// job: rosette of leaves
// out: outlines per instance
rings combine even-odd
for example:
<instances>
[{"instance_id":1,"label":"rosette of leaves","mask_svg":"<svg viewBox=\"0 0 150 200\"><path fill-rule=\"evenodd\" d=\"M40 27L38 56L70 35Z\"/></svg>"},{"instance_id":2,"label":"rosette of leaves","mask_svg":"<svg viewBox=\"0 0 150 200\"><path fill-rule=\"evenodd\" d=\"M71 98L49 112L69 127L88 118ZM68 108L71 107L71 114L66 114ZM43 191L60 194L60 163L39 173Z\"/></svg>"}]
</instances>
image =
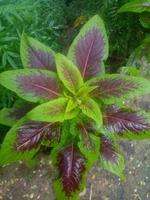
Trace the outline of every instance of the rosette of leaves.
<instances>
[{"instance_id":1,"label":"rosette of leaves","mask_svg":"<svg viewBox=\"0 0 150 200\"><path fill-rule=\"evenodd\" d=\"M150 138L150 119L147 113L136 111L124 107L123 101L148 93L150 90L150 82L142 78L116 74L104 74L104 62L108 56L108 40L104 24L101 18L96 15L89 20L83 27L69 48L68 55L56 54L55 52L36 40L23 34L21 41L21 57L24 69L9 71L4 72L0 74L0 81L1 85L14 92L22 99L20 103L16 103L11 110L2 110L5 121L9 121L8 125L13 126L6 136L0 150L0 164L2 165L20 160L27 162L32 161L42 144L52 148L51 157L53 163L57 170L57 176L54 182L54 189L57 199L69 199L73 200L78 199L78 196L85 186L86 174L93 164L97 161L99 161L100 166L124 178L124 161L115 139L121 138L140 139ZM27 107L27 101L29 102Z\"/></svg>"}]
</instances>

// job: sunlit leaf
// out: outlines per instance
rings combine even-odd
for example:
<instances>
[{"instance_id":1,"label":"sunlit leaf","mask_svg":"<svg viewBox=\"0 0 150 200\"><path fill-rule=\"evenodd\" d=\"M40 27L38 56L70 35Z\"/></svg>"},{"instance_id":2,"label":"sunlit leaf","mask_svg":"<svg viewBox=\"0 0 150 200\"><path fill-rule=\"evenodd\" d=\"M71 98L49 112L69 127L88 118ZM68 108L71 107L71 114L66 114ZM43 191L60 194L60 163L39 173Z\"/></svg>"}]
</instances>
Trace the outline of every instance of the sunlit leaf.
<instances>
[{"instance_id":1,"label":"sunlit leaf","mask_svg":"<svg viewBox=\"0 0 150 200\"><path fill-rule=\"evenodd\" d=\"M61 54L57 54L56 57L56 62L57 70L59 77L65 86L70 92L75 94L78 90L83 84L83 81L80 73L76 66L69 60L66 58L68 57L66 57Z\"/></svg>"},{"instance_id":2,"label":"sunlit leaf","mask_svg":"<svg viewBox=\"0 0 150 200\"><path fill-rule=\"evenodd\" d=\"M63 122L65 120L74 118L77 115L78 111L78 110L67 112L66 113L66 108L68 103L68 99L63 97L55 100L53 100L47 103L44 103L40 105L35 108L30 112L28 114L29 119L36 121L56 122Z\"/></svg>"},{"instance_id":3,"label":"sunlit leaf","mask_svg":"<svg viewBox=\"0 0 150 200\"><path fill-rule=\"evenodd\" d=\"M80 108L85 115L91 118L100 126L102 125L102 115L100 109L98 105L95 101L90 98L86 98L84 99L83 99L81 103Z\"/></svg>"}]
</instances>

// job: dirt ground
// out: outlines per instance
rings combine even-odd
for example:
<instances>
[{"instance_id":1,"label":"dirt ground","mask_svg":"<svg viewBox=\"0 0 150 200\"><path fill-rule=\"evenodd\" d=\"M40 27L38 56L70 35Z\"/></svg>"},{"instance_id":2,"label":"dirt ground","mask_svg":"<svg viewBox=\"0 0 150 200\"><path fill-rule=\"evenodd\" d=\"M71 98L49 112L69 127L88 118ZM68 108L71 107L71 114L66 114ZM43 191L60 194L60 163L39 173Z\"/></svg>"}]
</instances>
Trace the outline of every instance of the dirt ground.
<instances>
[{"instance_id":1,"label":"dirt ground","mask_svg":"<svg viewBox=\"0 0 150 200\"><path fill-rule=\"evenodd\" d=\"M86 190L80 195L80 200L150 200L150 140L146 140L138 142L132 142L125 140L120 142L121 148L125 158L126 163L126 167L125 171L126 175L126 182L120 182L119 178L109 172L105 171L100 168L98 163L92 168L88 176ZM29 168L24 165L20 163L14 165L2 167L0 169L0 200L31 200L29 199L38 200L54 200L52 189L52 181L55 173L48 158L46 156L41 159L40 165L34 168ZM141 105L149 111L149 104L148 106L145 98L145 102Z\"/></svg>"}]
</instances>

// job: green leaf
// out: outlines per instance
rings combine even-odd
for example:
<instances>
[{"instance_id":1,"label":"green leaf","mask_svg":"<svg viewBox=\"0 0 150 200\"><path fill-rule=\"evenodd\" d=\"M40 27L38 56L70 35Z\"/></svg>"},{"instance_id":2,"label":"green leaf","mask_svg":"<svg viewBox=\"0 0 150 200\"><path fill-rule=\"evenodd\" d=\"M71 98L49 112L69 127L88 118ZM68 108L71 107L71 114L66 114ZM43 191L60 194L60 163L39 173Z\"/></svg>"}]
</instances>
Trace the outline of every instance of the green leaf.
<instances>
[{"instance_id":1,"label":"green leaf","mask_svg":"<svg viewBox=\"0 0 150 200\"><path fill-rule=\"evenodd\" d=\"M102 115L100 109L98 105L95 101L90 98L84 98L81 103L80 108L84 114L90 118L92 118L100 127L102 124Z\"/></svg>"},{"instance_id":2,"label":"green leaf","mask_svg":"<svg viewBox=\"0 0 150 200\"><path fill-rule=\"evenodd\" d=\"M118 12L120 13L127 12L132 12L139 13L146 12L150 12L150 1L148 0L132 0L131 2L127 3L120 8Z\"/></svg>"},{"instance_id":3,"label":"green leaf","mask_svg":"<svg viewBox=\"0 0 150 200\"><path fill-rule=\"evenodd\" d=\"M42 104L33 109L32 111L27 114L29 115L27 115L29 119L36 121L54 122L63 122L65 120L71 119L75 117L77 115L78 111L79 110L74 110L70 112L66 112L66 108L68 103L68 99L63 97L55 100L50 101L47 103Z\"/></svg>"},{"instance_id":4,"label":"green leaf","mask_svg":"<svg viewBox=\"0 0 150 200\"><path fill-rule=\"evenodd\" d=\"M34 107L35 107L35 104L24 101L20 99L18 100L14 103L14 104L12 108L4 108L1 110L0 111L0 124L2 124L8 126L12 126L20 119L29 111Z\"/></svg>"},{"instance_id":5,"label":"green leaf","mask_svg":"<svg viewBox=\"0 0 150 200\"><path fill-rule=\"evenodd\" d=\"M136 77L124 75L114 74L110 75L104 75L94 79L89 82L90 85L97 86L95 90L91 94L99 100L102 101L106 104L113 104L117 103L118 104L122 103L122 101L135 98L135 97L150 93L150 81L143 78Z\"/></svg>"},{"instance_id":6,"label":"green leaf","mask_svg":"<svg viewBox=\"0 0 150 200\"><path fill-rule=\"evenodd\" d=\"M25 34L23 34L21 38L21 46L20 50L21 58L23 65L26 68L30 68L43 69L54 70L55 68L54 53L51 49L40 42L30 37L29 37Z\"/></svg>"},{"instance_id":7,"label":"green leaf","mask_svg":"<svg viewBox=\"0 0 150 200\"><path fill-rule=\"evenodd\" d=\"M147 29L150 29L150 13L143 13L140 17L140 22L143 27Z\"/></svg>"},{"instance_id":8,"label":"green leaf","mask_svg":"<svg viewBox=\"0 0 150 200\"><path fill-rule=\"evenodd\" d=\"M59 84L59 82L55 73L47 70L27 69L19 69L21 70L6 71L0 74L0 84L16 93L19 96L27 101L36 102L42 101L49 100L59 97L61 92Z\"/></svg>"},{"instance_id":9,"label":"green leaf","mask_svg":"<svg viewBox=\"0 0 150 200\"><path fill-rule=\"evenodd\" d=\"M33 157L36 153L38 150L38 148L33 150L24 152L20 152L16 150L15 146L17 135L17 130L26 122L26 118L23 118L17 122L10 130L6 135L6 136L1 146L0 153L0 165L10 164L11 163L19 161L24 161L28 163L26 164L29 164L33 162Z\"/></svg>"},{"instance_id":10,"label":"green leaf","mask_svg":"<svg viewBox=\"0 0 150 200\"><path fill-rule=\"evenodd\" d=\"M96 89L96 86L87 86L85 83L84 86L80 88L77 94L77 96L81 98L82 96L82 98L85 97L95 89Z\"/></svg>"},{"instance_id":11,"label":"green leaf","mask_svg":"<svg viewBox=\"0 0 150 200\"><path fill-rule=\"evenodd\" d=\"M100 153L100 163L102 167L106 170L107 170L115 174L121 178L121 179L125 179L125 176L123 172L125 167L125 165L123 157L120 152L119 149L118 145L114 142L112 138L109 138L105 136L101 136Z\"/></svg>"},{"instance_id":12,"label":"green leaf","mask_svg":"<svg viewBox=\"0 0 150 200\"><path fill-rule=\"evenodd\" d=\"M134 67L130 66L126 66L124 67L120 67L118 71L119 71L120 74L130 75L129 76L131 75L132 76L138 77L141 77L142 75L140 71L141 70L139 70Z\"/></svg>"},{"instance_id":13,"label":"green leaf","mask_svg":"<svg viewBox=\"0 0 150 200\"><path fill-rule=\"evenodd\" d=\"M66 57L61 54L57 54L56 57L56 64L57 70L59 77L65 86L71 93L75 94L83 84L83 81L80 73L76 66Z\"/></svg>"},{"instance_id":14,"label":"green leaf","mask_svg":"<svg viewBox=\"0 0 150 200\"><path fill-rule=\"evenodd\" d=\"M83 141L82 136L81 138L79 142L78 141L78 146L81 152L85 157L87 161L86 169L87 167L88 171L92 166L99 158L99 152L100 142L99 137L96 136L92 134L90 134L89 137L91 140L91 141L93 148L91 149L87 149Z\"/></svg>"},{"instance_id":15,"label":"green leaf","mask_svg":"<svg viewBox=\"0 0 150 200\"><path fill-rule=\"evenodd\" d=\"M77 107L77 102L75 100L71 99L69 99L68 102L66 109L66 112L70 112L71 111Z\"/></svg>"}]
</instances>

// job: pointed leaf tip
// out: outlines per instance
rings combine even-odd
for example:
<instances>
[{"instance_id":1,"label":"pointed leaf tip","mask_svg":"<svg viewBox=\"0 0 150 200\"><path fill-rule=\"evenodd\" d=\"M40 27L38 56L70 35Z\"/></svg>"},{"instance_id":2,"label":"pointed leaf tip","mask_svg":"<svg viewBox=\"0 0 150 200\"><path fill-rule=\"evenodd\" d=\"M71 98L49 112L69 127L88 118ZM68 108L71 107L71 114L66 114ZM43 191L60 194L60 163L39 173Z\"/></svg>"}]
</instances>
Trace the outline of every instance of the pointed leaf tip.
<instances>
[{"instance_id":1,"label":"pointed leaf tip","mask_svg":"<svg viewBox=\"0 0 150 200\"><path fill-rule=\"evenodd\" d=\"M33 38L32 37L28 37L27 35L23 33L21 39L21 45L20 49L21 59L24 67L27 68L45 69L50 70L55 70L55 66L54 53L50 48Z\"/></svg>"},{"instance_id":2,"label":"pointed leaf tip","mask_svg":"<svg viewBox=\"0 0 150 200\"><path fill-rule=\"evenodd\" d=\"M104 24L101 18L97 15L96 15L90 19L83 27L73 42L70 48L68 53L68 57L77 65L81 73L83 78L88 79L98 74L103 71L103 70L100 63L104 60L106 60L108 56L108 40Z\"/></svg>"}]
</instances>

